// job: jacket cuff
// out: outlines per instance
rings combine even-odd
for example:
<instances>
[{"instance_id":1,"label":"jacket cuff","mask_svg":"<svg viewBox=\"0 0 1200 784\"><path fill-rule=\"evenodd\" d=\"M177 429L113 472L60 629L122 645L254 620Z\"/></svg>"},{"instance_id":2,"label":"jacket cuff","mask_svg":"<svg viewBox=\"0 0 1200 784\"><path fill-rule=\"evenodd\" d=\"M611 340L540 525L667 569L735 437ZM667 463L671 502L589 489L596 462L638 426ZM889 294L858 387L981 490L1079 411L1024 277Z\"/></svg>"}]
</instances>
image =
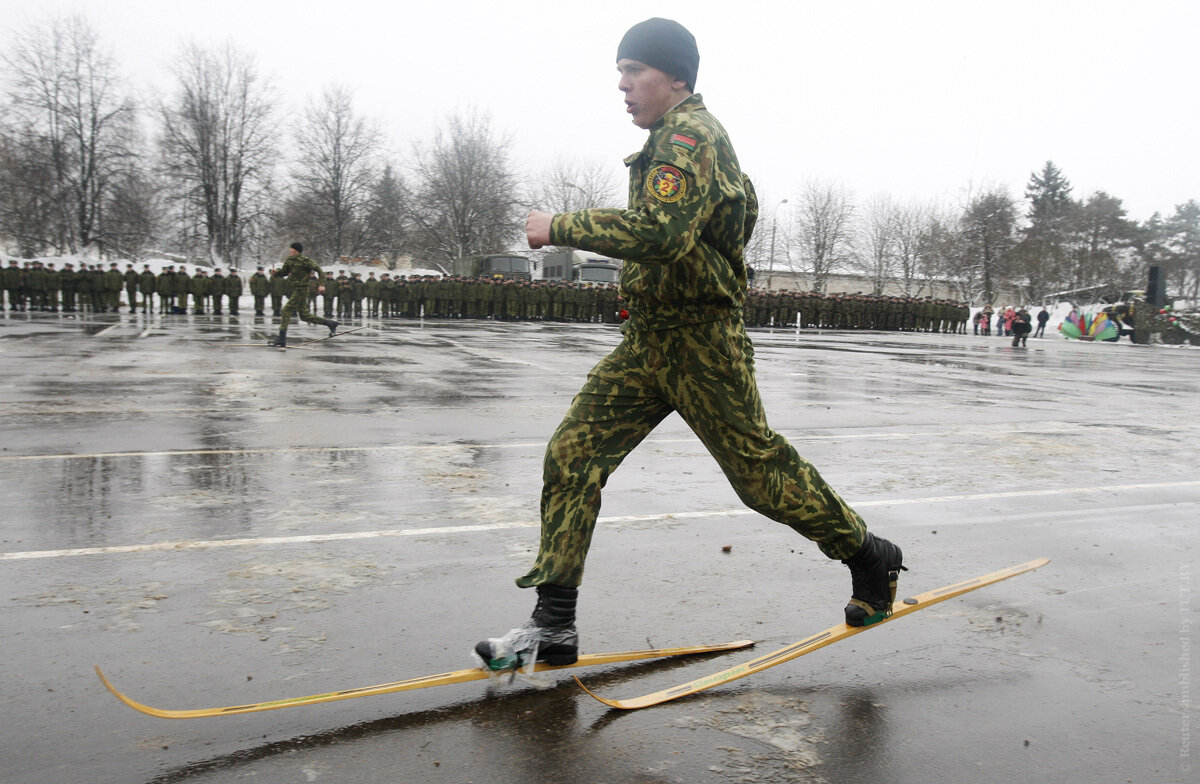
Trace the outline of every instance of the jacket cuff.
<instances>
[{"instance_id":1,"label":"jacket cuff","mask_svg":"<svg viewBox=\"0 0 1200 784\"><path fill-rule=\"evenodd\" d=\"M567 212L560 214L555 214L552 219L550 229L550 245L561 246L570 245L567 236Z\"/></svg>"}]
</instances>

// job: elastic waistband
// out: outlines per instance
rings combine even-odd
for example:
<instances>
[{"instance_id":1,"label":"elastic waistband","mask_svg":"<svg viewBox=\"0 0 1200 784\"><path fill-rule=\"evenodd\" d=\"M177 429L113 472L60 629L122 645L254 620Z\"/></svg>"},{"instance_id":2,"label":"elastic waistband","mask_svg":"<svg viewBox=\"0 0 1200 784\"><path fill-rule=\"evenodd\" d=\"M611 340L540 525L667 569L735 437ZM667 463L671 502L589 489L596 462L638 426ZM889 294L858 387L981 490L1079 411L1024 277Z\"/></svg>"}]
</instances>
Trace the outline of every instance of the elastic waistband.
<instances>
[{"instance_id":1,"label":"elastic waistband","mask_svg":"<svg viewBox=\"0 0 1200 784\"><path fill-rule=\"evenodd\" d=\"M634 307L628 306L629 318L625 325L630 329L649 331L656 331L715 321L739 319L743 316L740 308L712 305L702 306L656 306L652 312L640 311Z\"/></svg>"}]
</instances>

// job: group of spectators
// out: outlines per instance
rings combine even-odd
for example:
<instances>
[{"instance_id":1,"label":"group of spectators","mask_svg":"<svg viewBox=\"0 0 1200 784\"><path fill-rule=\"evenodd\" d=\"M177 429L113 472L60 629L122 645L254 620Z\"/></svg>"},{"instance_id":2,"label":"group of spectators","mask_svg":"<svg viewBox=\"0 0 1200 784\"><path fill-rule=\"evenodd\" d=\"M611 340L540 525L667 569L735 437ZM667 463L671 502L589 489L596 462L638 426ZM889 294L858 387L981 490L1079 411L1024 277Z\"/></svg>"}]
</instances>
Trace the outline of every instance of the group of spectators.
<instances>
[{"instance_id":1,"label":"group of spectators","mask_svg":"<svg viewBox=\"0 0 1200 784\"><path fill-rule=\"evenodd\" d=\"M976 313L973 319L975 335L991 336L994 324L995 333L1002 337L1011 337L1013 347L1024 346L1031 332L1035 338L1044 337L1045 328L1050 318L1047 308L1043 307L1034 319L1025 307L1002 306L998 311L989 304ZM1036 319L1036 330L1033 325Z\"/></svg>"}]
</instances>

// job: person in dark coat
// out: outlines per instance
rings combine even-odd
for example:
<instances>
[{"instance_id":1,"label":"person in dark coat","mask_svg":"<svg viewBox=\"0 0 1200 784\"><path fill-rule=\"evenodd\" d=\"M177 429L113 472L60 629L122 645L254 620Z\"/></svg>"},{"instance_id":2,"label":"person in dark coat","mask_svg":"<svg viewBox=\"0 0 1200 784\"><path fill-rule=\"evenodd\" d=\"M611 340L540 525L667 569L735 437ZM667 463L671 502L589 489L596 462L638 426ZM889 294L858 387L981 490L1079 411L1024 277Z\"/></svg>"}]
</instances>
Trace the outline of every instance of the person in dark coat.
<instances>
[{"instance_id":1,"label":"person in dark coat","mask_svg":"<svg viewBox=\"0 0 1200 784\"><path fill-rule=\"evenodd\" d=\"M1012 347L1025 346L1029 334L1032 330L1030 319L1030 314L1023 308L1014 313L1011 323Z\"/></svg>"},{"instance_id":2,"label":"person in dark coat","mask_svg":"<svg viewBox=\"0 0 1200 784\"><path fill-rule=\"evenodd\" d=\"M1046 325L1050 317L1046 307L1043 307L1041 311L1036 315L1037 327L1033 336L1036 338L1044 337L1044 333Z\"/></svg>"}]
</instances>

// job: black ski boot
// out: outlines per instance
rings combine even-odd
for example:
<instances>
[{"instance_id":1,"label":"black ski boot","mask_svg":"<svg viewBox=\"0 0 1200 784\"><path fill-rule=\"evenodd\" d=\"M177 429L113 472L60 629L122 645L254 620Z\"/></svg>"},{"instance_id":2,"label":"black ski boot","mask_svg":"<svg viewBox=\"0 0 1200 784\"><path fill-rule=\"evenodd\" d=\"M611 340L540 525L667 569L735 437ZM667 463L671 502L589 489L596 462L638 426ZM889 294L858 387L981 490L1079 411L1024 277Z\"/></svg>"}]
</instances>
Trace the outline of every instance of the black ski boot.
<instances>
[{"instance_id":1,"label":"black ski boot","mask_svg":"<svg viewBox=\"0 0 1200 784\"><path fill-rule=\"evenodd\" d=\"M271 346L286 347L286 330L280 330L278 336L268 341L267 345Z\"/></svg>"},{"instance_id":2,"label":"black ski boot","mask_svg":"<svg viewBox=\"0 0 1200 784\"><path fill-rule=\"evenodd\" d=\"M889 541L868 532L859 551L842 562L850 568L852 579L852 598L845 608L845 620L848 625L858 627L874 624L890 616L896 593L898 572L908 570L902 564L903 557L901 549Z\"/></svg>"},{"instance_id":3,"label":"black ski boot","mask_svg":"<svg viewBox=\"0 0 1200 784\"><path fill-rule=\"evenodd\" d=\"M575 624L575 614L578 589L547 584L537 586L538 600L531 618L521 627L510 631L502 637L479 642L474 649L486 668L496 671L516 669L536 661L543 661L553 666L574 664L578 657L578 635Z\"/></svg>"},{"instance_id":4,"label":"black ski boot","mask_svg":"<svg viewBox=\"0 0 1200 784\"><path fill-rule=\"evenodd\" d=\"M327 320L327 325L329 329L330 333L330 337L334 336L339 325L339 321Z\"/></svg>"}]
</instances>

